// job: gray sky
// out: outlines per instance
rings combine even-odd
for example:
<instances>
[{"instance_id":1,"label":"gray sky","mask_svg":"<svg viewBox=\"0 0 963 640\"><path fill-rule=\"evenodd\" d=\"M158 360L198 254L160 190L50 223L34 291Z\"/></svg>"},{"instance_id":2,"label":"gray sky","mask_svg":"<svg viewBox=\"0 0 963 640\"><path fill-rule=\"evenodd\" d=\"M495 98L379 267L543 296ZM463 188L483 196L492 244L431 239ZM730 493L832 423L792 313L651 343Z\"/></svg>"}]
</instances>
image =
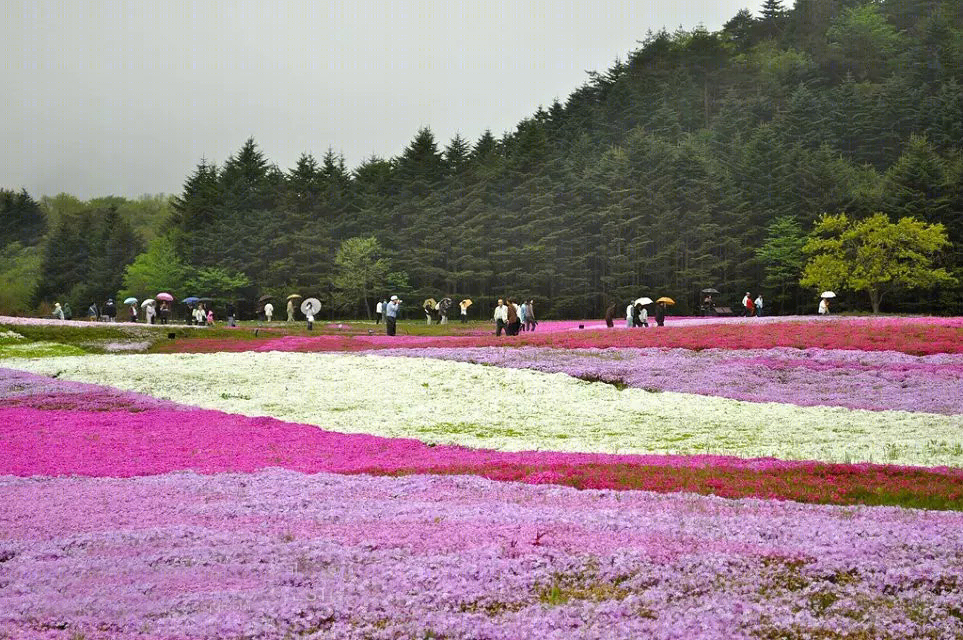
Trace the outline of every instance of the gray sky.
<instances>
[{"instance_id":1,"label":"gray sky","mask_svg":"<svg viewBox=\"0 0 963 640\"><path fill-rule=\"evenodd\" d=\"M762 0L646 0L606 2L474 0L240 1L0 0L0 187L25 188L35 197L66 192L85 198L111 194L132 197L145 193L176 193L202 156L220 164L252 135L268 158L287 171L303 151L320 158L329 146L344 155L351 169L373 153L385 158L399 154L421 126L430 126L442 147L456 132L473 142L488 127L498 136L539 107L564 98L585 81L587 70L604 71L638 45L649 29L704 26L716 31L743 6L756 11Z\"/></svg>"}]
</instances>

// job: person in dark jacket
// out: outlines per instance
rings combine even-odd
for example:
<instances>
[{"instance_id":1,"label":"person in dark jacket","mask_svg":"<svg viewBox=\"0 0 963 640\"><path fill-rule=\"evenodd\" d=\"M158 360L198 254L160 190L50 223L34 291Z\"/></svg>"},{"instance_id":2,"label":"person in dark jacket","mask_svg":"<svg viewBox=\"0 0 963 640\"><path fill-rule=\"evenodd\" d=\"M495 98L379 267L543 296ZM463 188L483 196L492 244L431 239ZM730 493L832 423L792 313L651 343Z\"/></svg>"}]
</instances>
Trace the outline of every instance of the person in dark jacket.
<instances>
[{"instance_id":1,"label":"person in dark jacket","mask_svg":"<svg viewBox=\"0 0 963 640\"><path fill-rule=\"evenodd\" d=\"M115 322L117 311L116 307L112 299L108 299L104 307L103 312L106 317L108 322Z\"/></svg>"},{"instance_id":2,"label":"person in dark jacket","mask_svg":"<svg viewBox=\"0 0 963 640\"><path fill-rule=\"evenodd\" d=\"M614 317L616 309L616 306L613 302L607 309L605 315L605 320L606 326L610 328L614 327Z\"/></svg>"},{"instance_id":3,"label":"person in dark jacket","mask_svg":"<svg viewBox=\"0 0 963 640\"><path fill-rule=\"evenodd\" d=\"M518 335L520 329L521 323L516 305L512 299L508 299L507 304L507 310L508 318L506 334L510 336Z\"/></svg>"},{"instance_id":4,"label":"person in dark jacket","mask_svg":"<svg viewBox=\"0 0 963 640\"><path fill-rule=\"evenodd\" d=\"M664 326L664 322L665 316L666 306L664 302L656 304L655 314L656 318L657 325L661 327Z\"/></svg>"},{"instance_id":5,"label":"person in dark jacket","mask_svg":"<svg viewBox=\"0 0 963 640\"><path fill-rule=\"evenodd\" d=\"M228 326L232 327L236 326L235 318L236 314L235 307L233 303L228 303L226 308L226 312L227 316Z\"/></svg>"}]
</instances>

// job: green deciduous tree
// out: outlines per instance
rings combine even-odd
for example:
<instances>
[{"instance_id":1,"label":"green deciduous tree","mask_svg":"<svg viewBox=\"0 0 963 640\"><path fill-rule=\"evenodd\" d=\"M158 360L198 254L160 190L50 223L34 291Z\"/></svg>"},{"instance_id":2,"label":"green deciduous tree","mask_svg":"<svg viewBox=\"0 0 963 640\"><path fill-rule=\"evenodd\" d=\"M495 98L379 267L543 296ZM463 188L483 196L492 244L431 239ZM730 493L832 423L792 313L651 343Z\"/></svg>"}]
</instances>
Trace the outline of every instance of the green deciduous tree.
<instances>
[{"instance_id":1,"label":"green deciduous tree","mask_svg":"<svg viewBox=\"0 0 963 640\"><path fill-rule=\"evenodd\" d=\"M233 272L219 267L200 268L187 279L187 289L201 295L233 301L242 290L250 286L251 282L245 274Z\"/></svg>"},{"instance_id":2,"label":"green deciduous tree","mask_svg":"<svg viewBox=\"0 0 963 640\"><path fill-rule=\"evenodd\" d=\"M190 274L190 268L179 257L174 239L169 235L162 235L155 238L149 245L147 251L139 255L126 269L123 279L123 290L119 295L124 297L133 296L142 299L153 296L160 291L167 291L180 298L190 294L186 290L187 281Z\"/></svg>"},{"instance_id":3,"label":"green deciduous tree","mask_svg":"<svg viewBox=\"0 0 963 640\"><path fill-rule=\"evenodd\" d=\"M353 307L363 305L368 318L371 318L371 302L375 294L384 288L390 267L390 263L377 239L373 237L355 237L343 241L335 257L335 271L333 283L338 294L336 302L343 307Z\"/></svg>"},{"instance_id":4,"label":"green deciduous tree","mask_svg":"<svg viewBox=\"0 0 963 640\"><path fill-rule=\"evenodd\" d=\"M851 220L846 214L824 215L817 224L803 249L810 257L805 267L800 284L805 287L864 291L868 294L874 313L878 313L883 296L895 291L932 287L941 284L951 284L954 280L945 269L934 267L934 256L948 244L945 228L942 224L928 224L906 216L893 224L884 213L877 213L863 220Z\"/></svg>"}]
</instances>

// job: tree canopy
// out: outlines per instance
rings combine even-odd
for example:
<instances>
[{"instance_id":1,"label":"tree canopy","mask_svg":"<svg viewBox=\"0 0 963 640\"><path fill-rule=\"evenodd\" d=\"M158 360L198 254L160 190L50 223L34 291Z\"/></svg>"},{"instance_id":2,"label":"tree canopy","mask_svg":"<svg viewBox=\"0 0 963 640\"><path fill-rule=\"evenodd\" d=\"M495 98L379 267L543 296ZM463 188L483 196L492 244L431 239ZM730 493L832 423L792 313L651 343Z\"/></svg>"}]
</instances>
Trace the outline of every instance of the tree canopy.
<instances>
[{"instance_id":1,"label":"tree canopy","mask_svg":"<svg viewBox=\"0 0 963 640\"><path fill-rule=\"evenodd\" d=\"M867 293L874 313L878 313L884 296L890 293L956 283L945 269L934 265L935 255L948 244L945 228L942 224L927 224L910 217L904 217L893 223L881 212L860 220L852 220L844 214L824 215L817 224L803 250L811 256L804 269L801 285L818 289L848 289Z\"/></svg>"}]
</instances>

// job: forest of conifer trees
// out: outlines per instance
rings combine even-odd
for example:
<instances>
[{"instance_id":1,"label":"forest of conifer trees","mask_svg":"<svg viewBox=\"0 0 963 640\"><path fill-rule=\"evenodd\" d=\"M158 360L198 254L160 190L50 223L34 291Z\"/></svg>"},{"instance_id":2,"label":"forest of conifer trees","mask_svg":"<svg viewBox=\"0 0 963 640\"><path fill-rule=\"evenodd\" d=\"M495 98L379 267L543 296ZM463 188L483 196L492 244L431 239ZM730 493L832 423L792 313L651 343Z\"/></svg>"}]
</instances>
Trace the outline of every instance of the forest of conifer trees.
<instances>
[{"instance_id":1,"label":"forest of conifer trees","mask_svg":"<svg viewBox=\"0 0 963 640\"><path fill-rule=\"evenodd\" d=\"M803 241L822 213L844 212L859 219L880 211L893 220L906 216L944 225L952 245L938 259L956 277L957 285L892 297L882 307L889 312L960 313L963 287L963 3L931 0L797 0L793 8L767 0L758 15L742 10L717 33L701 29L643 34L638 48L561 100L539 109L503 135L439 142L429 128L421 129L397 158L371 157L352 170L331 150L319 160L306 153L288 170L275 166L251 138L221 165L201 160L148 237L108 205L74 220L48 224L46 209L25 193L4 192L4 228L16 216L18 233L0 235L0 272L21 268L25 248L34 247L39 257L29 306L70 298L76 308L85 308L89 297L153 288L254 300L264 292L282 296L293 291L320 296L331 315L362 315L362 308L335 288L337 248L350 237L376 237L390 265L383 292L413 299L470 296L485 307L496 297L534 298L543 317L599 317L608 304L650 294L673 296L679 313L695 312L701 287L715 287L733 304L747 291L764 293L773 312L814 312L815 291L799 287ZM854 294L844 301L853 309L867 309L868 301Z\"/></svg>"}]
</instances>

